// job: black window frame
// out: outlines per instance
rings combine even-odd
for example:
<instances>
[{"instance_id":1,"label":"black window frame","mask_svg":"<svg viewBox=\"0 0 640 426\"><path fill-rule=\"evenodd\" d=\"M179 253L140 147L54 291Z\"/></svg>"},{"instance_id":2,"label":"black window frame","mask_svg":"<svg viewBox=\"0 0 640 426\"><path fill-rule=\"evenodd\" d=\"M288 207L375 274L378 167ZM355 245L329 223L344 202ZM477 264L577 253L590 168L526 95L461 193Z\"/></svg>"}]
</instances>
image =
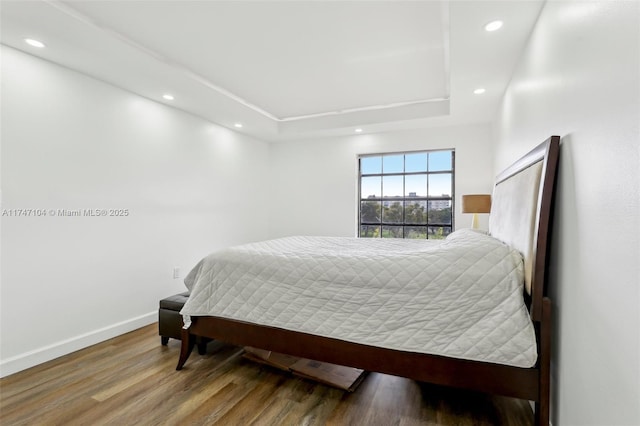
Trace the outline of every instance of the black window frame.
<instances>
[{"instance_id":1,"label":"black window frame","mask_svg":"<svg viewBox=\"0 0 640 426\"><path fill-rule=\"evenodd\" d=\"M430 229L444 229L449 228L452 233L455 229L455 148L440 149L409 151L363 154L358 155L358 221L357 236L361 238L407 238L407 228L424 228L425 239L443 238L442 235L430 237ZM386 176L403 176L403 196L390 199L384 196L382 187L379 197L370 197L363 198L362 191L362 177L376 177L378 176L382 179ZM406 172L406 155L417 154L429 154L439 152L451 152L451 170L444 170L430 171L427 166L427 171ZM385 209L384 203L390 201L402 203L402 222L384 222L383 217L383 211L380 211L380 221L362 221L362 204L367 201L380 202L381 209ZM385 173L383 169L378 173L362 174L362 159L368 157L403 156L403 172ZM428 187L429 175L445 174L451 176L451 196L430 196ZM405 182L404 177L412 175L427 175L427 181L426 196L408 196L404 188ZM449 201L451 209L450 213L451 223L439 223L430 221L429 206L432 201ZM406 203L411 201L424 201L426 205L426 223L406 223ZM402 229L402 236L384 237L384 227L394 227ZM363 226L379 227L379 235L375 237L363 235Z\"/></svg>"}]
</instances>

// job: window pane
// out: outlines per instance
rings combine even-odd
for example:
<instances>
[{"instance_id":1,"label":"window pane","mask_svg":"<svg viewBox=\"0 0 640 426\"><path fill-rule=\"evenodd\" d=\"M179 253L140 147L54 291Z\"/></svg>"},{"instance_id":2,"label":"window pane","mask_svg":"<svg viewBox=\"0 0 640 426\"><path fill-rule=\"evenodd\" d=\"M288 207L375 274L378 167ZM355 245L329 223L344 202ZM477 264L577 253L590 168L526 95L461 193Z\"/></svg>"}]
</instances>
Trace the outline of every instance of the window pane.
<instances>
[{"instance_id":1,"label":"window pane","mask_svg":"<svg viewBox=\"0 0 640 426\"><path fill-rule=\"evenodd\" d=\"M379 238L380 236L380 226L368 225L362 225L360 228L360 237L371 238Z\"/></svg>"},{"instance_id":2,"label":"window pane","mask_svg":"<svg viewBox=\"0 0 640 426\"><path fill-rule=\"evenodd\" d=\"M361 209L360 207L361 221L363 223L381 223L381 207L382 203L379 201L361 201Z\"/></svg>"},{"instance_id":3,"label":"window pane","mask_svg":"<svg viewBox=\"0 0 640 426\"><path fill-rule=\"evenodd\" d=\"M429 175L429 184L428 195L431 197L439 197L443 196L447 197L451 197L452 193L452 175L448 173L443 174L437 174Z\"/></svg>"},{"instance_id":4,"label":"window pane","mask_svg":"<svg viewBox=\"0 0 640 426\"><path fill-rule=\"evenodd\" d=\"M405 227L404 232L404 238L417 239L426 239L427 237L427 227Z\"/></svg>"},{"instance_id":5,"label":"window pane","mask_svg":"<svg viewBox=\"0 0 640 426\"><path fill-rule=\"evenodd\" d=\"M427 153L416 153L414 154L409 154L405 155L405 172L427 172Z\"/></svg>"},{"instance_id":6,"label":"window pane","mask_svg":"<svg viewBox=\"0 0 640 426\"><path fill-rule=\"evenodd\" d=\"M403 227L401 226L383 226L382 229L382 238L403 238Z\"/></svg>"},{"instance_id":7,"label":"window pane","mask_svg":"<svg viewBox=\"0 0 640 426\"><path fill-rule=\"evenodd\" d=\"M381 198L381 183L382 181L380 176L374 176L370 177L361 177L361 198L365 199L368 198Z\"/></svg>"},{"instance_id":8,"label":"window pane","mask_svg":"<svg viewBox=\"0 0 640 426\"><path fill-rule=\"evenodd\" d=\"M426 197L427 193L427 174L423 175L411 175L405 176L405 197Z\"/></svg>"},{"instance_id":9,"label":"window pane","mask_svg":"<svg viewBox=\"0 0 640 426\"><path fill-rule=\"evenodd\" d=\"M360 197L360 213L358 233L362 238L443 238L452 231L453 223L452 211L454 207L453 194L453 172L454 151L432 151L372 155L359 157L360 178L359 185Z\"/></svg>"},{"instance_id":10,"label":"window pane","mask_svg":"<svg viewBox=\"0 0 640 426\"><path fill-rule=\"evenodd\" d=\"M383 201L383 215L382 222L393 223L402 223L403 219L403 206L401 201Z\"/></svg>"},{"instance_id":11,"label":"window pane","mask_svg":"<svg viewBox=\"0 0 640 426\"><path fill-rule=\"evenodd\" d=\"M428 220L430 224L436 224L451 225L452 221L451 207L450 206L451 202L447 200L434 200L429 202Z\"/></svg>"},{"instance_id":12,"label":"window pane","mask_svg":"<svg viewBox=\"0 0 640 426\"><path fill-rule=\"evenodd\" d=\"M383 197L403 197L403 176L383 176Z\"/></svg>"},{"instance_id":13,"label":"window pane","mask_svg":"<svg viewBox=\"0 0 640 426\"><path fill-rule=\"evenodd\" d=\"M404 155L390 155L383 157L383 173L402 173L403 169Z\"/></svg>"},{"instance_id":14,"label":"window pane","mask_svg":"<svg viewBox=\"0 0 640 426\"><path fill-rule=\"evenodd\" d=\"M374 157L362 157L360 161L361 174L378 174L382 172L382 156L376 156Z\"/></svg>"},{"instance_id":15,"label":"window pane","mask_svg":"<svg viewBox=\"0 0 640 426\"><path fill-rule=\"evenodd\" d=\"M452 170L452 151L438 151L434 152L429 152L429 171L445 171Z\"/></svg>"},{"instance_id":16,"label":"window pane","mask_svg":"<svg viewBox=\"0 0 640 426\"><path fill-rule=\"evenodd\" d=\"M410 224L427 224L427 201L405 201L405 223Z\"/></svg>"},{"instance_id":17,"label":"window pane","mask_svg":"<svg viewBox=\"0 0 640 426\"><path fill-rule=\"evenodd\" d=\"M443 239L451 233L451 227L434 227L430 226L429 228L428 226L428 239Z\"/></svg>"}]
</instances>

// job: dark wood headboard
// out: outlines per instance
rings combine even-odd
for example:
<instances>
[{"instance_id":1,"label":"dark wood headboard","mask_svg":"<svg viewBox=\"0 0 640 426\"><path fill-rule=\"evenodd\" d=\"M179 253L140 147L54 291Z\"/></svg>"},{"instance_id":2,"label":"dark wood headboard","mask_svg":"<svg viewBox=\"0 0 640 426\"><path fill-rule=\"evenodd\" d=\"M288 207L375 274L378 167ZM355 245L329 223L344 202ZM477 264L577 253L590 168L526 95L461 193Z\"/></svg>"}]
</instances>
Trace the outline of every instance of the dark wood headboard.
<instances>
[{"instance_id":1,"label":"dark wood headboard","mask_svg":"<svg viewBox=\"0 0 640 426\"><path fill-rule=\"evenodd\" d=\"M560 136L552 136L497 176L493 194L489 228L489 234L520 251L524 258L525 288L532 319L539 320L542 308L542 299L546 292L546 265L550 242L550 232L554 187L558 160Z\"/></svg>"}]
</instances>

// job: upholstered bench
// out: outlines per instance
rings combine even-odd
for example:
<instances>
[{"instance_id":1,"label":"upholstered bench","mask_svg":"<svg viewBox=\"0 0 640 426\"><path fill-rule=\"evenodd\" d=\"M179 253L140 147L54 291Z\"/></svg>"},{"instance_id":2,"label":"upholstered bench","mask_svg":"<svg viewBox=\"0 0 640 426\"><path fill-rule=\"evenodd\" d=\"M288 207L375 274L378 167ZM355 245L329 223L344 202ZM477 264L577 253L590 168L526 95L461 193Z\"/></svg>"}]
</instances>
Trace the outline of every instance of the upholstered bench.
<instances>
[{"instance_id":1,"label":"upholstered bench","mask_svg":"<svg viewBox=\"0 0 640 426\"><path fill-rule=\"evenodd\" d=\"M183 321L182 315L180 315L180 311L189 297L189 292L183 292L160 300L159 305L158 330L161 337L161 344L166 346L171 338L180 340L182 331ZM206 345L211 340L199 337L195 339L198 347L198 352L202 355L206 353Z\"/></svg>"}]
</instances>

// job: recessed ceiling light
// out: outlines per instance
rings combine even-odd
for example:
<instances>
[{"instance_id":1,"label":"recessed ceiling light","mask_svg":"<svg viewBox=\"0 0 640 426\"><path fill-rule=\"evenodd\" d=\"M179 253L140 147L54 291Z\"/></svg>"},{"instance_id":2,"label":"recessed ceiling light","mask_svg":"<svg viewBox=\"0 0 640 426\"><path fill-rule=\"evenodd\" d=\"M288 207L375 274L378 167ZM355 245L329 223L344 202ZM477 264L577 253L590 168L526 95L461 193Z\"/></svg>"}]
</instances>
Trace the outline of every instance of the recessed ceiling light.
<instances>
[{"instance_id":1,"label":"recessed ceiling light","mask_svg":"<svg viewBox=\"0 0 640 426\"><path fill-rule=\"evenodd\" d=\"M357 133L361 133L363 130L360 128L356 128L355 131Z\"/></svg>"},{"instance_id":2,"label":"recessed ceiling light","mask_svg":"<svg viewBox=\"0 0 640 426\"><path fill-rule=\"evenodd\" d=\"M174 100L174 96L170 94L164 94L162 97L166 100Z\"/></svg>"},{"instance_id":3,"label":"recessed ceiling light","mask_svg":"<svg viewBox=\"0 0 640 426\"><path fill-rule=\"evenodd\" d=\"M497 20L496 21L488 22L490 23L486 24L484 28L485 30L490 32L495 31L499 29L503 26L503 21Z\"/></svg>"},{"instance_id":4,"label":"recessed ceiling light","mask_svg":"<svg viewBox=\"0 0 640 426\"><path fill-rule=\"evenodd\" d=\"M474 94L482 94L486 92L486 89L484 88L478 88L473 91Z\"/></svg>"},{"instance_id":5,"label":"recessed ceiling light","mask_svg":"<svg viewBox=\"0 0 640 426\"><path fill-rule=\"evenodd\" d=\"M235 122L234 127L238 128L242 128L244 126L240 123L236 123Z\"/></svg>"},{"instance_id":6,"label":"recessed ceiling light","mask_svg":"<svg viewBox=\"0 0 640 426\"><path fill-rule=\"evenodd\" d=\"M27 38L23 40L31 46L39 48L44 48L45 46L46 45L42 42L38 40Z\"/></svg>"}]
</instances>

